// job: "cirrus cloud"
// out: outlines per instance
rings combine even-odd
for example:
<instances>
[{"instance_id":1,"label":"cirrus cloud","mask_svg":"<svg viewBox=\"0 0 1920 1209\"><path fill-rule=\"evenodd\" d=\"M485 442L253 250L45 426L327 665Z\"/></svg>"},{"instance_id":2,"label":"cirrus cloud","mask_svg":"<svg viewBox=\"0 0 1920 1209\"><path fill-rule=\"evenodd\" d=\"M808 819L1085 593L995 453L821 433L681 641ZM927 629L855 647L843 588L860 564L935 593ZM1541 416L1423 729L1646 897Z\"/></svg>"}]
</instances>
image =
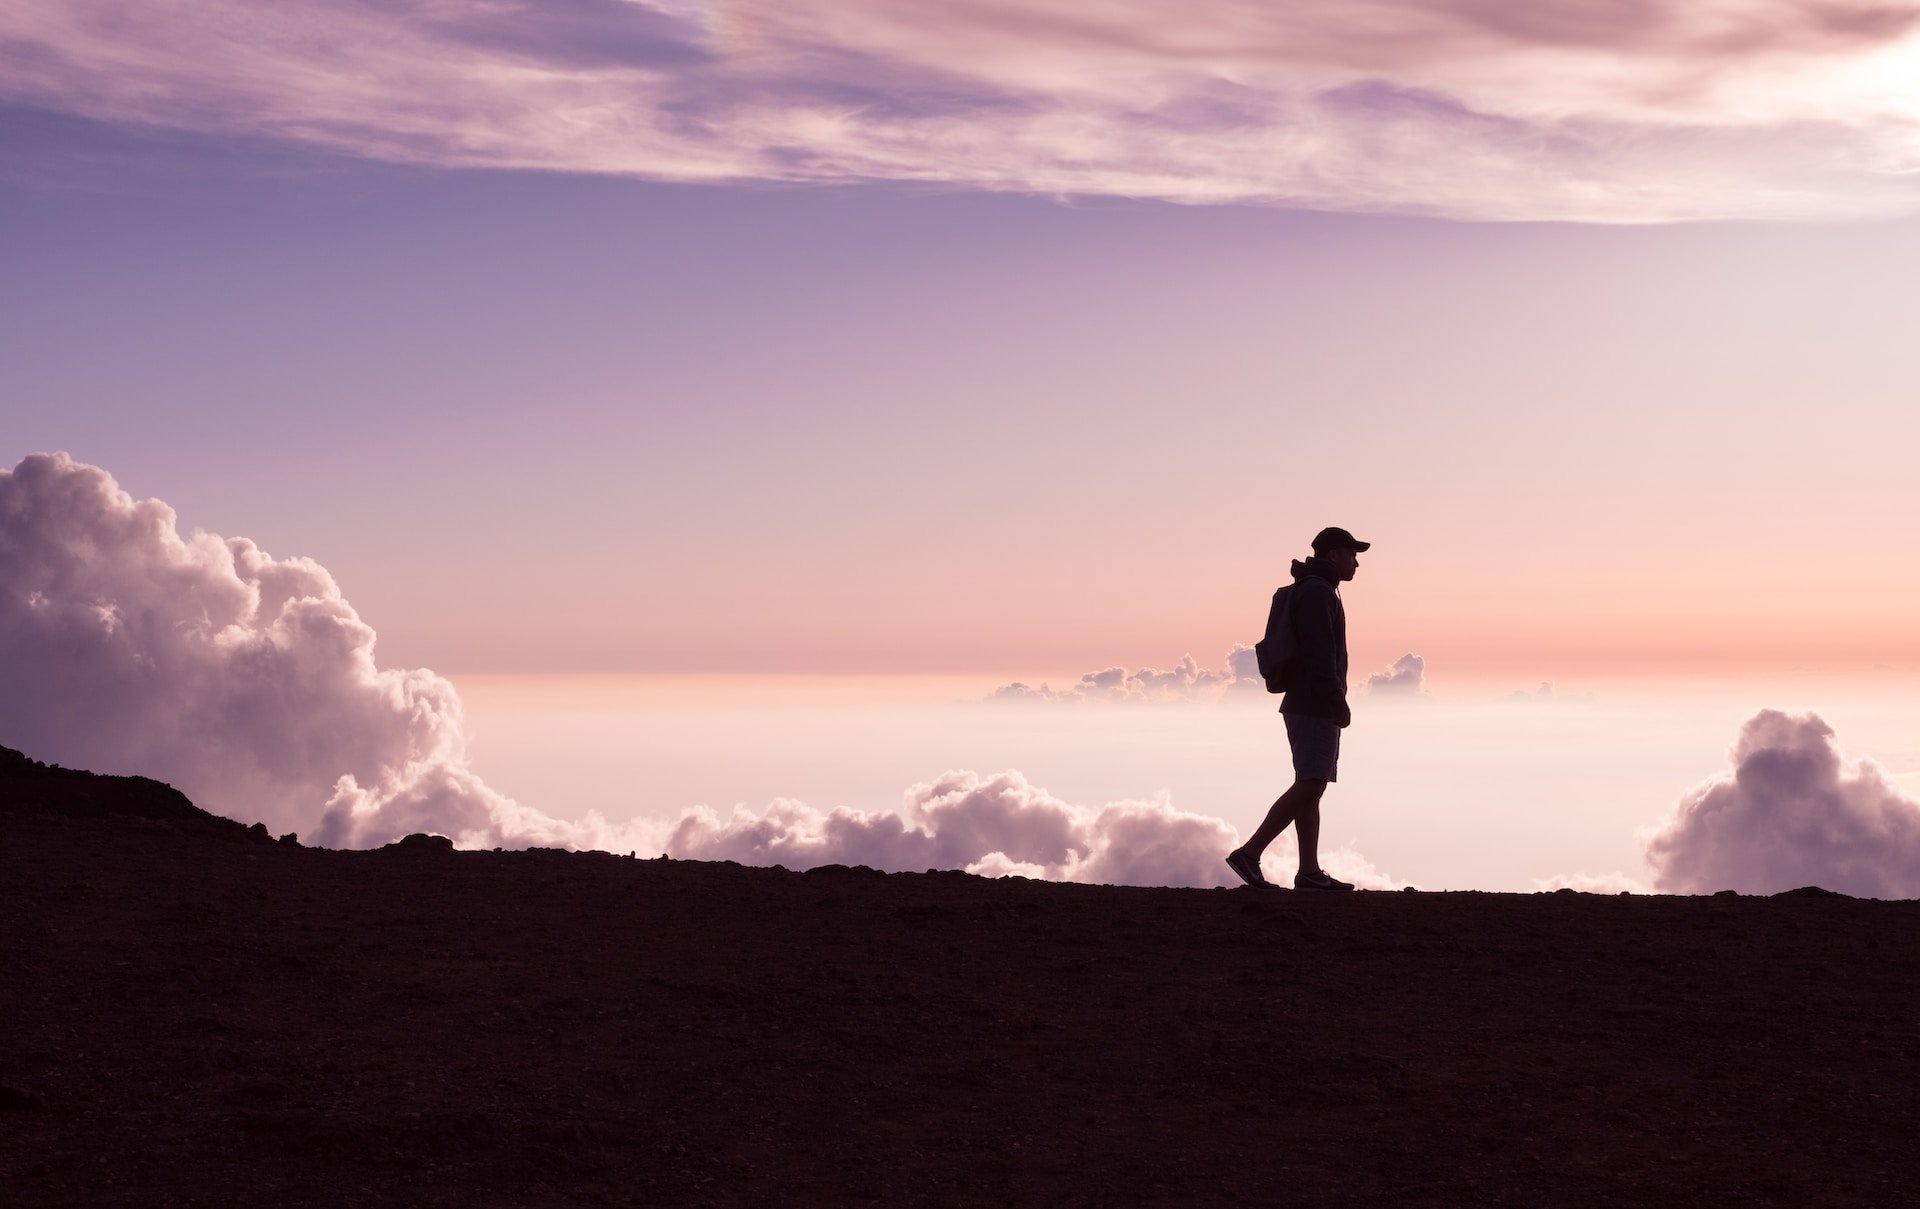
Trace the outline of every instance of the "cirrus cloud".
<instances>
[{"instance_id":1,"label":"cirrus cloud","mask_svg":"<svg viewBox=\"0 0 1920 1209\"><path fill-rule=\"evenodd\" d=\"M273 139L408 164L598 173L675 181L894 181L985 189L1508 219L1618 221L1911 213L1920 197L1920 102L1910 84L1920 69L1919 6L1870 0L1655 0L1619 7L1569 0L1500 5L1473 0L1211 0L1176 5L1165 0L933 0L908 6L869 0L547 0L468 5L295 0L265 8L232 0L16 0L0 10L0 101L107 121Z\"/></svg>"}]
</instances>

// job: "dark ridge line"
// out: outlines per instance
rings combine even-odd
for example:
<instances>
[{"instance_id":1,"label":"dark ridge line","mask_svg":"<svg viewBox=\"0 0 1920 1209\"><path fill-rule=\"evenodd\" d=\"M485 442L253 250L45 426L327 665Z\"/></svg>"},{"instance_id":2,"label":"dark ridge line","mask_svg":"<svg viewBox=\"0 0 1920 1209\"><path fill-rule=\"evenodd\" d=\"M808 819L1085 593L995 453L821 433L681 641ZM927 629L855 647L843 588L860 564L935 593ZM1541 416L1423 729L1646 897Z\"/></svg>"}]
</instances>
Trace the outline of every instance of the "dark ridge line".
<instances>
[{"instance_id":1,"label":"dark ridge line","mask_svg":"<svg viewBox=\"0 0 1920 1209\"><path fill-rule=\"evenodd\" d=\"M37 761L14 749L0 746L0 813L39 813L64 818L139 818L204 830L228 839L301 847L294 832L274 840L263 823L246 824L202 810L173 786L147 777L100 774ZM1727 889L1708 895L1637 895L1624 891L1608 894L1563 888L1551 891L1511 892L1469 890L1420 891L1410 885L1399 891L1366 891L1362 893L1497 894L1603 897L1740 897L1853 898L1812 884L1767 895L1746 895ZM977 878L963 870L885 871L865 865L829 863L796 872L803 877L875 878L941 876ZM411 856L444 857L481 854L459 852L447 836L415 832L378 849L341 851L388 852ZM531 847L515 851L587 858L639 859L635 853L626 858L605 851ZM700 861L661 855L660 860L795 873L781 865L753 866L730 860ZM1310 896L1282 889L1272 891L1233 886L1232 891L1256 898L1285 897L1294 900ZM1191 887L1125 887L1133 890L1196 889ZM1076 883L1054 883L1038 879L1036 884L1063 885ZM482 850L489 855L509 850Z\"/></svg>"}]
</instances>

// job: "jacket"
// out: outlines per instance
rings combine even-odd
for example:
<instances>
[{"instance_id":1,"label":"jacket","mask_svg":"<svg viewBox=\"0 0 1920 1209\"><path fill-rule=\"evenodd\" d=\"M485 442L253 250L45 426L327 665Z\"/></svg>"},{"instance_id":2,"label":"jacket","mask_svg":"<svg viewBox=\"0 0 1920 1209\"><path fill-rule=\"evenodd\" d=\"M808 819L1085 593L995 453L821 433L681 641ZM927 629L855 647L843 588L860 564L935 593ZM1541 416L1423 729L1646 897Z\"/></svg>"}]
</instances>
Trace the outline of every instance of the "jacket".
<instances>
[{"instance_id":1,"label":"jacket","mask_svg":"<svg viewBox=\"0 0 1920 1209\"><path fill-rule=\"evenodd\" d=\"M1293 561L1291 569L1295 584L1289 611L1300 663L1293 687L1284 694L1280 708L1281 713L1329 718L1346 728L1352 716L1347 700L1348 657L1344 606L1338 592L1338 571L1318 558Z\"/></svg>"}]
</instances>

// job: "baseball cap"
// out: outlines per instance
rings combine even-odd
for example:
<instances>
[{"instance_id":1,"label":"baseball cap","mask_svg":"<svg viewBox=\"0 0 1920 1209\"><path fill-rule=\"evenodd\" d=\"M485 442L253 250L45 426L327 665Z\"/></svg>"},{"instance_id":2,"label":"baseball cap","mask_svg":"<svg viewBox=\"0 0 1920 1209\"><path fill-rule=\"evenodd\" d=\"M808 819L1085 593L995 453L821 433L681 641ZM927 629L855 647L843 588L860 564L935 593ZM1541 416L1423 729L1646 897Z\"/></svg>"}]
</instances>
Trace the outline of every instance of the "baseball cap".
<instances>
[{"instance_id":1,"label":"baseball cap","mask_svg":"<svg viewBox=\"0 0 1920 1209\"><path fill-rule=\"evenodd\" d=\"M1338 527L1328 527L1320 531L1313 539L1312 548L1317 553L1323 550L1345 547L1362 553L1370 548L1370 543L1358 540L1348 530Z\"/></svg>"}]
</instances>

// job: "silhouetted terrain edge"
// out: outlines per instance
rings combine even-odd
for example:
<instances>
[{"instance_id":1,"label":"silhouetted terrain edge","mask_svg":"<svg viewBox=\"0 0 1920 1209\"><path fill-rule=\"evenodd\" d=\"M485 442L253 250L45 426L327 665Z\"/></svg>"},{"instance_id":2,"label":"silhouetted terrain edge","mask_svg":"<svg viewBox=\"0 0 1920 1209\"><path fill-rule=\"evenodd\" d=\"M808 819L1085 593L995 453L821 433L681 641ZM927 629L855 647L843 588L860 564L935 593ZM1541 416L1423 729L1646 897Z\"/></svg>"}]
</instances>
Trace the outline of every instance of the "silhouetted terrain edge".
<instances>
[{"instance_id":1,"label":"silhouetted terrain edge","mask_svg":"<svg viewBox=\"0 0 1920 1209\"><path fill-rule=\"evenodd\" d=\"M163 783L139 776L108 776L41 763L11 748L0 747L0 805L10 812L44 812L56 816L100 818L110 816L198 823L218 830L230 827L246 830L240 824L198 809L184 794Z\"/></svg>"},{"instance_id":2,"label":"silhouetted terrain edge","mask_svg":"<svg viewBox=\"0 0 1920 1209\"><path fill-rule=\"evenodd\" d=\"M1384 893L1338 896L1089 886L826 867L809 873L551 851L461 852L426 836L370 852L307 849L203 812L158 782L58 770L0 750L0 1203L39 1206L1103 1205L1886 1205L1906 1200L1920 1168L1910 1133L1920 1081L1920 904L1797 892L1768 898Z\"/></svg>"}]
</instances>

